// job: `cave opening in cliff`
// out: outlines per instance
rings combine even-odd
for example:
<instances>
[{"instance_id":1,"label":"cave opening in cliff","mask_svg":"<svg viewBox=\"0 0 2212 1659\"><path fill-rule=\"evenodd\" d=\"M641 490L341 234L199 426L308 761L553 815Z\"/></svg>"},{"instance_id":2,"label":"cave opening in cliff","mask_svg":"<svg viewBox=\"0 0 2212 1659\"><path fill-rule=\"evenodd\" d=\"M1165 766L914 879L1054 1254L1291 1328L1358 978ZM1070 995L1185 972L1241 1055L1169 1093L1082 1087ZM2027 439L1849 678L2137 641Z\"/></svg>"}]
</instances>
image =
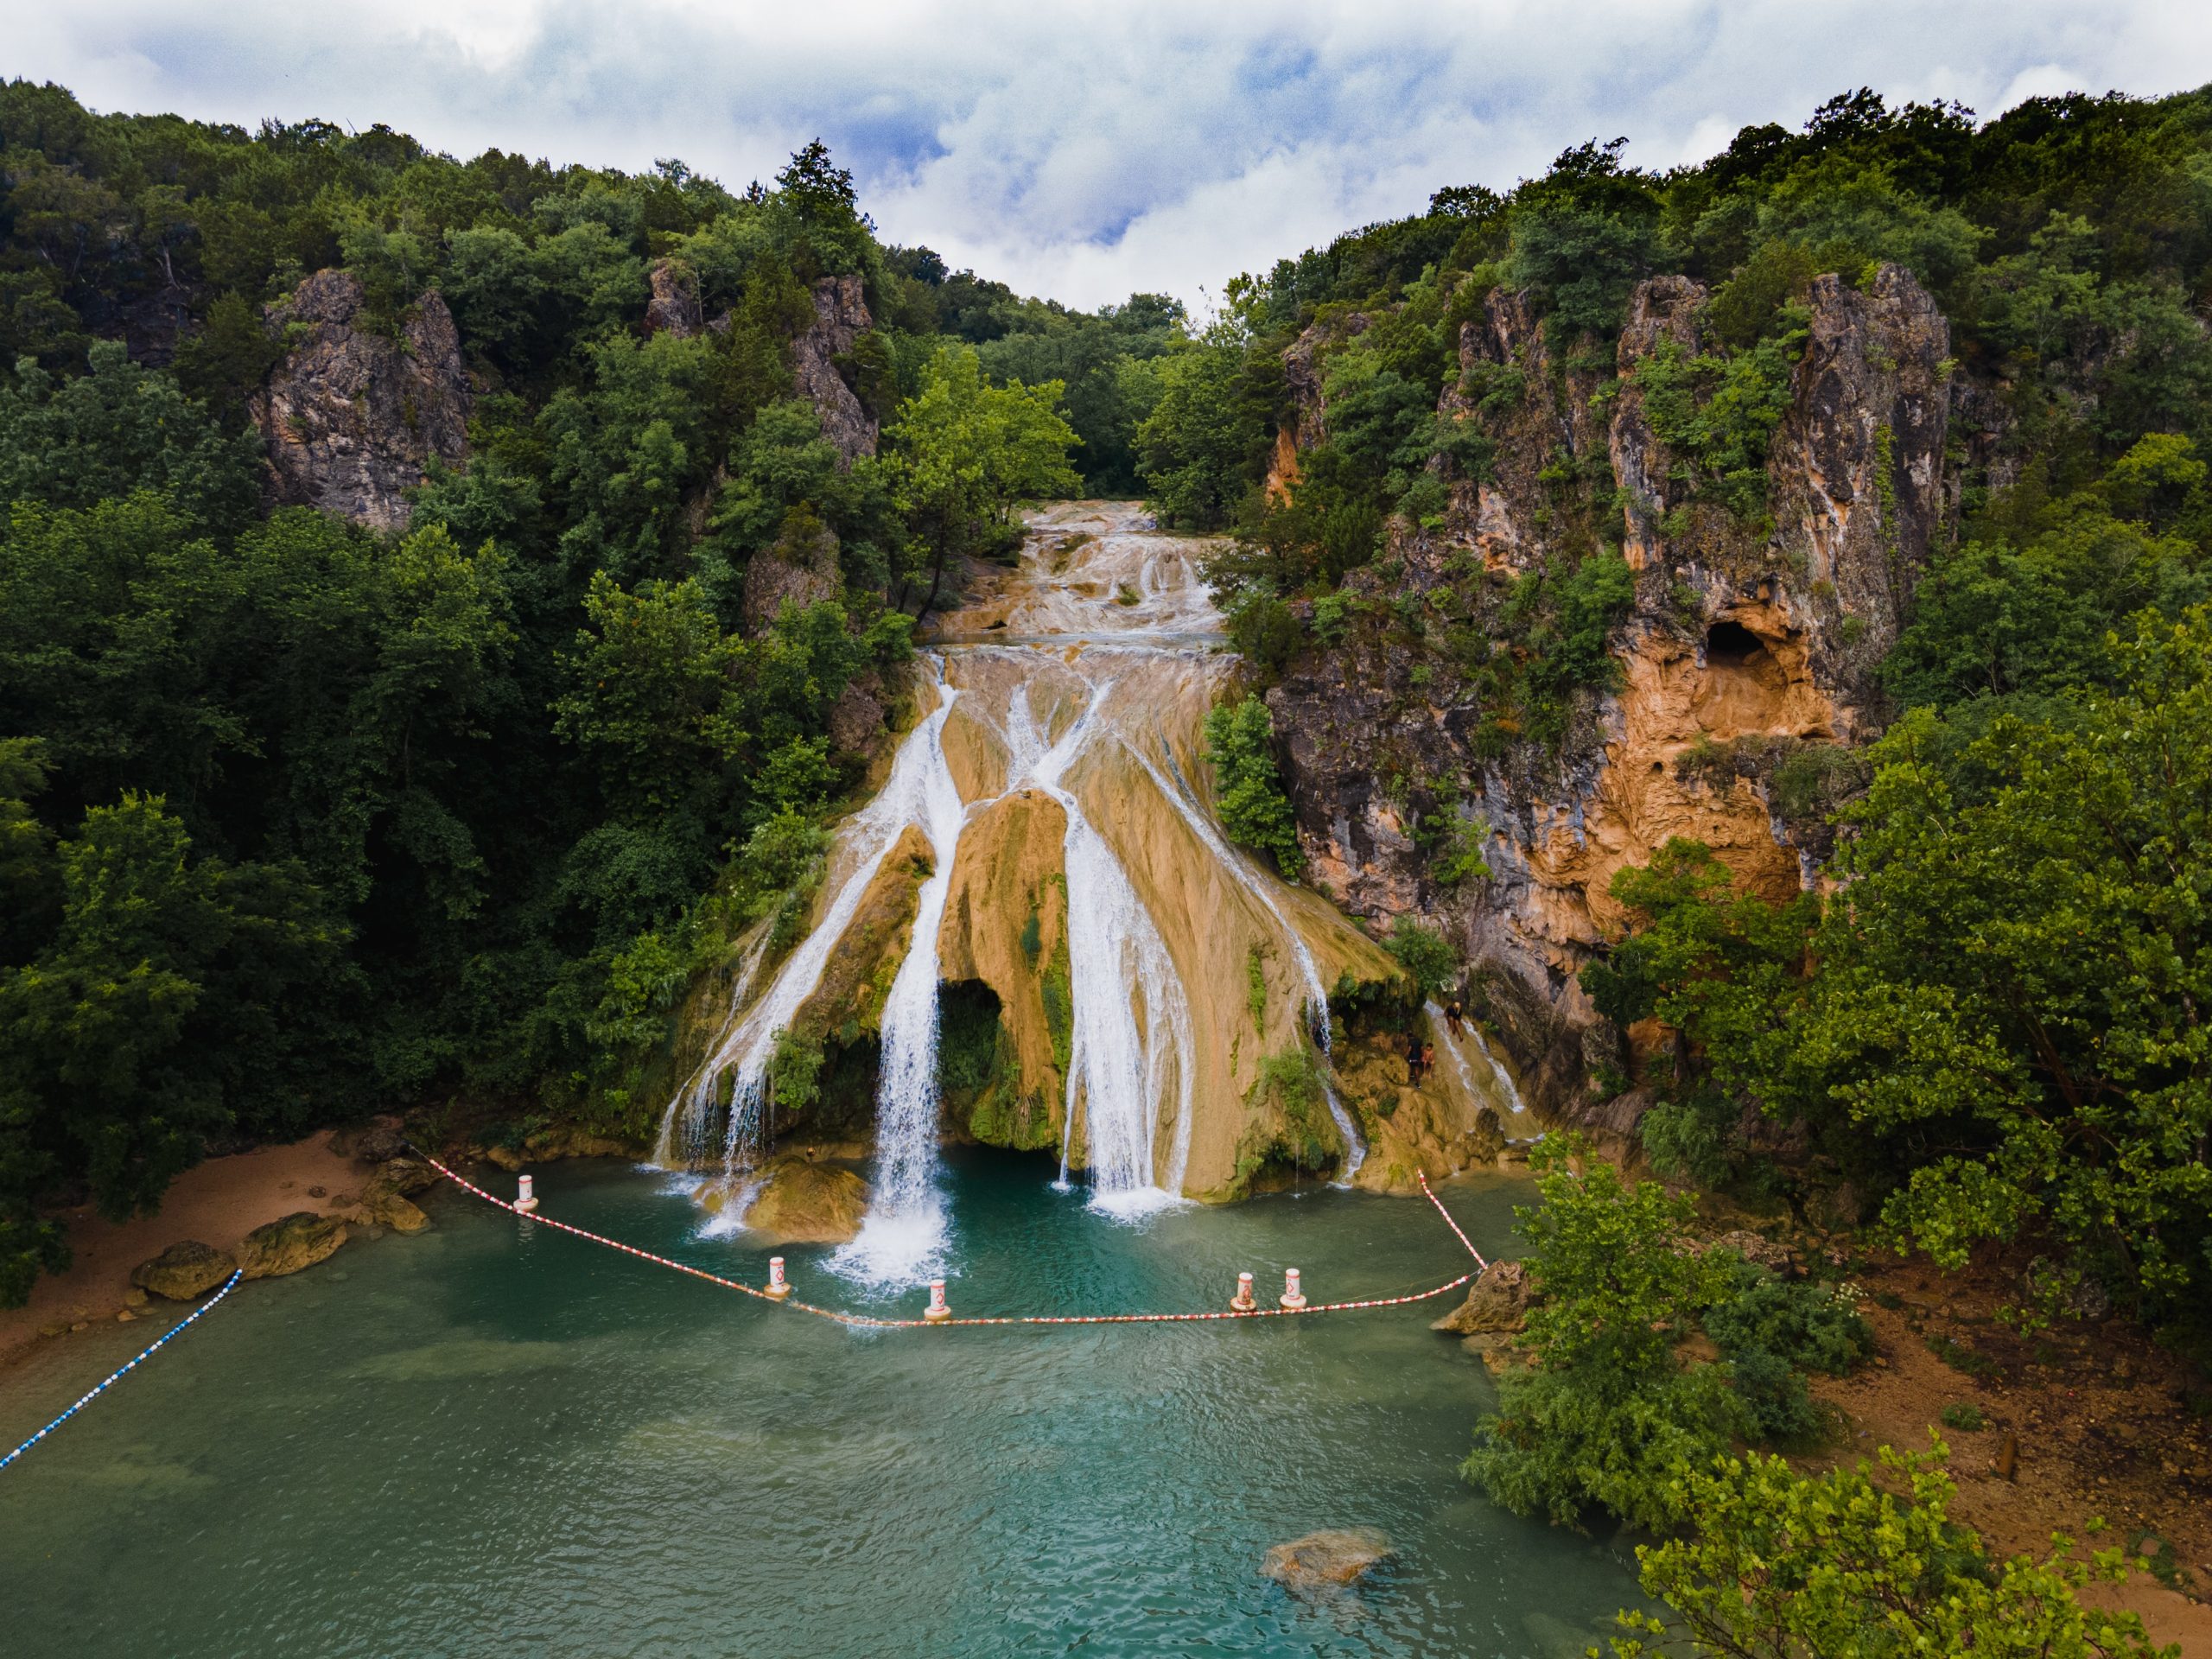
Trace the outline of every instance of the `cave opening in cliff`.
<instances>
[{"instance_id":1,"label":"cave opening in cliff","mask_svg":"<svg viewBox=\"0 0 2212 1659\"><path fill-rule=\"evenodd\" d=\"M1706 655L1707 665L1712 668L1750 668L1769 654L1761 639L1739 622L1725 620L1713 623L1707 635Z\"/></svg>"}]
</instances>

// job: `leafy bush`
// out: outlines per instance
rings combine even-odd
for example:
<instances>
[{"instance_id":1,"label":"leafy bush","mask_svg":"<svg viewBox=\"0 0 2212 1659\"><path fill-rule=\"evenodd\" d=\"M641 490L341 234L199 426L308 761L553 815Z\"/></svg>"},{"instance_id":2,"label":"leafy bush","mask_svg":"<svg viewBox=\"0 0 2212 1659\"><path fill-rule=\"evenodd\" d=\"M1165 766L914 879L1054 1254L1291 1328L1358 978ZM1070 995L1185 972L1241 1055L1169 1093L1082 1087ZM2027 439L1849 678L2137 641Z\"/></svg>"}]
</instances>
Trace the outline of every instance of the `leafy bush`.
<instances>
[{"instance_id":1,"label":"leafy bush","mask_svg":"<svg viewBox=\"0 0 2212 1659\"><path fill-rule=\"evenodd\" d=\"M1216 774L1217 805L1223 825L1232 840L1271 857L1287 879L1295 880L1303 873L1304 859L1297 840L1294 815L1274 760L1272 721L1263 700L1249 695L1236 705L1210 710L1204 725L1207 758Z\"/></svg>"},{"instance_id":2,"label":"leafy bush","mask_svg":"<svg viewBox=\"0 0 2212 1659\"><path fill-rule=\"evenodd\" d=\"M1412 978L1424 998L1437 996L1456 986L1462 966L1457 951L1440 933L1402 916L1382 942L1384 949Z\"/></svg>"},{"instance_id":3,"label":"leafy bush","mask_svg":"<svg viewBox=\"0 0 2212 1659\"><path fill-rule=\"evenodd\" d=\"M1867 1464L1802 1478L1779 1456L1709 1460L1673 1482L1674 1509L1691 1522L1687 1535L1637 1549L1643 1589L1669 1607L1672 1617L1624 1611L1618 1621L1631 1633L1613 1642L1614 1659L1656 1659L1662 1651L1705 1656L1988 1655L1997 1659L2178 1659L2179 1648L2153 1649L2137 1615L2087 1609L2078 1596L2089 1584L2119 1584L2127 1576L2120 1549L2098 1551L2086 1563L2071 1559L2069 1541L2059 1537L2048 1556L1991 1559L1974 1531L1949 1519L1956 1489L1942 1469L1948 1453L1938 1440L1932 1453L1909 1455L1882 1448L1880 1484Z\"/></svg>"}]
</instances>

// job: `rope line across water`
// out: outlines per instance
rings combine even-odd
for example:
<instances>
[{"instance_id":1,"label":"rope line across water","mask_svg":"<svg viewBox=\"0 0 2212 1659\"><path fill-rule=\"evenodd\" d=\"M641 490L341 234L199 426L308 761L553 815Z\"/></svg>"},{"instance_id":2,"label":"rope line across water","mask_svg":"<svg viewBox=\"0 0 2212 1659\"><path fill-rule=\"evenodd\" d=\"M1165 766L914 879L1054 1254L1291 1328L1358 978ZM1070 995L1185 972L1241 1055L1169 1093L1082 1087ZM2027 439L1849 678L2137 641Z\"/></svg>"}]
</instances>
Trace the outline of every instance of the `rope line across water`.
<instances>
[{"instance_id":1,"label":"rope line across water","mask_svg":"<svg viewBox=\"0 0 2212 1659\"><path fill-rule=\"evenodd\" d=\"M0 1468L5 1468L79 1412L83 1408L150 1357L219 1305L241 1281L242 1270L234 1270L218 1293L148 1348L91 1389L60 1414L13 1450L0 1458Z\"/></svg>"},{"instance_id":2,"label":"rope line across water","mask_svg":"<svg viewBox=\"0 0 2212 1659\"><path fill-rule=\"evenodd\" d=\"M423 1159L462 1190L500 1209L607 1248L745 1294L849 1326L878 1329L906 1329L948 1326L1060 1325L1122 1323L1179 1323L1287 1317L1393 1306L1430 1300L1465 1285L1488 1265L1421 1176L1421 1191L1476 1262L1476 1273L1465 1274L1433 1288L1395 1296L1310 1305L1295 1308L1264 1307L1182 1313L957 1317L937 1319L877 1318L818 1306L791 1297L777 1298L765 1290L579 1228L537 1211L525 1211L467 1180L439 1160L416 1148Z\"/></svg>"}]
</instances>

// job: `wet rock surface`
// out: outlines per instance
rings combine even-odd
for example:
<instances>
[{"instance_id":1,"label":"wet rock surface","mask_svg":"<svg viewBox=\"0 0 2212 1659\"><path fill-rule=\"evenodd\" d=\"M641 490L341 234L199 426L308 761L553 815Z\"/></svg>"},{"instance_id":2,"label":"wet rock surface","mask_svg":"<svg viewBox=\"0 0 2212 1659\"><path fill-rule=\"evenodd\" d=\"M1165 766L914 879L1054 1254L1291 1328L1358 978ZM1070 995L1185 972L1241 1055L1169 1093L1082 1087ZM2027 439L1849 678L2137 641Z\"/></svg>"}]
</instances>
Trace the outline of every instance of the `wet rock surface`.
<instances>
[{"instance_id":1,"label":"wet rock surface","mask_svg":"<svg viewBox=\"0 0 2212 1659\"><path fill-rule=\"evenodd\" d=\"M231 1253L188 1239L171 1245L159 1255L133 1268L130 1284L139 1291L177 1301L194 1301L222 1283L239 1265Z\"/></svg>"},{"instance_id":2,"label":"wet rock surface","mask_svg":"<svg viewBox=\"0 0 2212 1659\"><path fill-rule=\"evenodd\" d=\"M312 1211L298 1211L248 1232L238 1249L238 1262L247 1280L289 1275L325 1260L347 1241L347 1224L339 1217L321 1216Z\"/></svg>"},{"instance_id":3,"label":"wet rock surface","mask_svg":"<svg viewBox=\"0 0 2212 1659\"><path fill-rule=\"evenodd\" d=\"M1326 1598L1354 1586L1395 1554L1388 1535L1376 1529L1359 1528L1317 1531L1268 1549L1260 1571L1301 1598Z\"/></svg>"},{"instance_id":4,"label":"wet rock surface","mask_svg":"<svg viewBox=\"0 0 2212 1659\"><path fill-rule=\"evenodd\" d=\"M868 1186L856 1173L841 1165L814 1162L802 1155L781 1158L769 1166L759 1191L743 1217L745 1226L767 1243L785 1244L848 1243L857 1235L868 1204Z\"/></svg>"}]
</instances>

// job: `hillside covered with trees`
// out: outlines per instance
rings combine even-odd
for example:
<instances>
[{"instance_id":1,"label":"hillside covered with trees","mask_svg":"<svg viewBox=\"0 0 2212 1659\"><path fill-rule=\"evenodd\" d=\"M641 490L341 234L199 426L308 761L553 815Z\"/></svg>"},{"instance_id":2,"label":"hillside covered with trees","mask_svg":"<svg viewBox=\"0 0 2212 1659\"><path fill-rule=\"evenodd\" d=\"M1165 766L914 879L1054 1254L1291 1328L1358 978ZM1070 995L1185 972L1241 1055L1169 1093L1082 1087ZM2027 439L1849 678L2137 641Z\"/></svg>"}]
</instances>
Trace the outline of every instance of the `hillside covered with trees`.
<instances>
[{"instance_id":1,"label":"hillside covered with trees","mask_svg":"<svg viewBox=\"0 0 2212 1659\"><path fill-rule=\"evenodd\" d=\"M1006 553L1011 503L1042 494L1133 491L1135 430L1187 335L1179 304L1145 295L1094 315L1071 313L876 238L845 172L816 143L769 183L734 193L671 161L641 176L491 153L457 162L389 130L266 124L258 131L84 110L65 90L14 81L0 97L0 1295L18 1300L60 1247L40 1205L89 1196L114 1215L153 1206L173 1175L209 1152L377 1110L463 1097L522 1124L560 1115L633 1132L664 1103L631 1092L696 967L771 907L804 907L834 817L899 721L910 628L963 558Z\"/></svg>"}]
</instances>

